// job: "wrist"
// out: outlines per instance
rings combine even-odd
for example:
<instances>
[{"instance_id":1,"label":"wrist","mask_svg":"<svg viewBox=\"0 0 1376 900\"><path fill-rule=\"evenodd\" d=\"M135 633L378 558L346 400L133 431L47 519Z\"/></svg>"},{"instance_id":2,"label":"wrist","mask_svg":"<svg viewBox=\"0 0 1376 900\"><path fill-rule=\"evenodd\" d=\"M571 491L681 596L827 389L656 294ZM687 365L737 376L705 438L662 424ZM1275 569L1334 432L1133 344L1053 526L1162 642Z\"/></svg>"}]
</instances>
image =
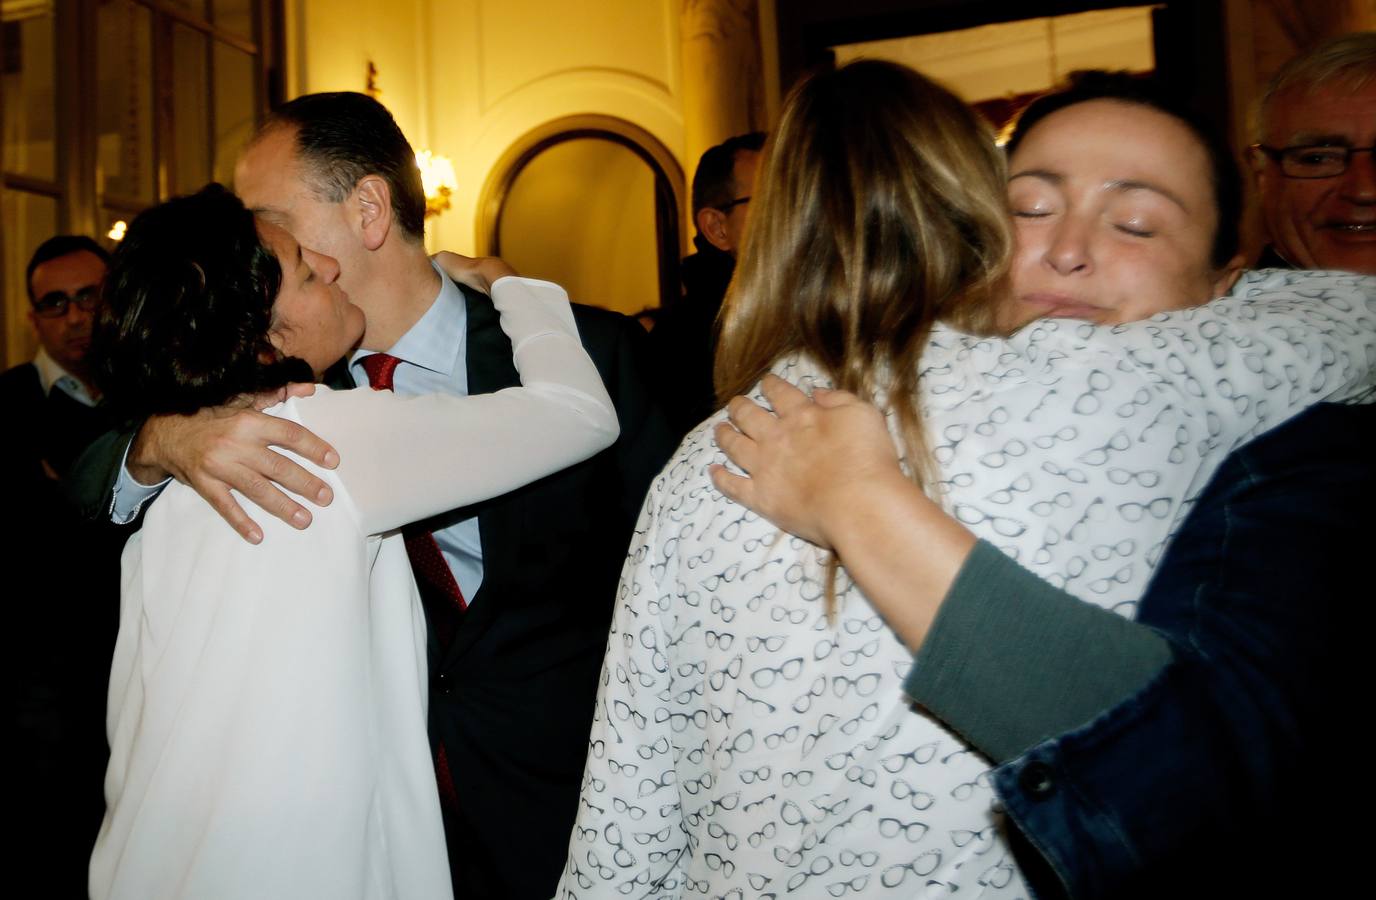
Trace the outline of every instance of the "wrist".
<instances>
[{"instance_id":1,"label":"wrist","mask_svg":"<svg viewBox=\"0 0 1376 900\"><path fill-rule=\"evenodd\" d=\"M896 466L891 470L876 471L844 480L833 481L818 497L816 529L823 539L825 545L839 552L847 546L867 539L867 532L876 520L876 513L890 504L895 496L920 491Z\"/></svg>"},{"instance_id":2,"label":"wrist","mask_svg":"<svg viewBox=\"0 0 1376 900\"><path fill-rule=\"evenodd\" d=\"M126 468L130 476L137 482L144 485L154 485L166 479L170 473L161 463L157 457L157 433L162 417L150 417L138 430L132 440L126 459Z\"/></svg>"}]
</instances>

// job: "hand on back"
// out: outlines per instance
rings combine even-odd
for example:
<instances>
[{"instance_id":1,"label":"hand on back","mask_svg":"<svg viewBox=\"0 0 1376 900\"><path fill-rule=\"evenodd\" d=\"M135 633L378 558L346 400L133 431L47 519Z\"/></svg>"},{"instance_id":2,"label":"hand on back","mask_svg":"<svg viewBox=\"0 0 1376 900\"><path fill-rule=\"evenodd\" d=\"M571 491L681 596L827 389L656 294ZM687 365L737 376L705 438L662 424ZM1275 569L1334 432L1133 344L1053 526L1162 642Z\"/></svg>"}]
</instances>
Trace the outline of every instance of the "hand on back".
<instances>
[{"instance_id":1,"label":"hand on back","mask_svg":"<svg viewBox=\"0 0 1376 900\"><path fill-rule=\"evenodd\" d=\"M253 544L262 541L262 531L230 493L235 490L272 515L301 530L311 523L311 513L285 492L306 498L319 506L329 505L334 495L326 483L273 448L285 448L326 468L335 468L339 459L334 449L299 424L260 411L293 396L311 396L314 384L293 384L276 391L242 397L233 405L203 409L191 415L153 416L137 433L128 455L128 471L140 482L151 483L169 475L194 489L244 538Z\"/></svg>"}]
</instances>

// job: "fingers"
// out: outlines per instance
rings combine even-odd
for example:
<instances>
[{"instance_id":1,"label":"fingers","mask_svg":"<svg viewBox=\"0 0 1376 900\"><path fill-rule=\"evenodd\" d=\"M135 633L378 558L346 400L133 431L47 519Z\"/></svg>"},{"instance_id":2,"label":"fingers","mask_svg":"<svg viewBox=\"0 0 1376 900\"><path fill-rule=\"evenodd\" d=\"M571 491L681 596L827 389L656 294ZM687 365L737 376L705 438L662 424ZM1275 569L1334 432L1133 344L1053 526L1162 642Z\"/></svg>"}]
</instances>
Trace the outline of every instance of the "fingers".
<instances>
[{"instance_id":1,"label":"fingers","mask_svg":"<svg viewBox=\"0 0 1376 900\"><path fill-rule=\"evenodd\" d=\"M321 506L329 505L333 498L332 491L328 484L305 468L284 455L269 448L264 448L253 458L245 460L243 471L247 473L234 487L279 518L301 527L309 523L309 514L303 524L280 514L259 498L267 498L276 504L277 486L309 500ZM291 512L299 508L293 501Z\"/></svg>"},{"instance_id":2,"label":"fingers","mask_svg":"<svg viewBox=\"0 0 1376 900\"><path fill-rule=\"evenodd\" d=\"M753 471L758 451L758 444L726 423L716 425L714 433L718 446L734 464L747 472Z\"/></svg>"},{"instance_id":3,"label":"fingers","mask_svg":"<svg viewBox=\"0 0 1376 900\"><path fill-rule=\"evenodd\" d=\"M239 397L230 405L248 407L261 412L292 397L307 397L314 394L316 385L310 382L289 384L277 389Z\"/></svg>"},{"instance_id":4,"label":"fingers","mask_svg":"<svg viewBox=\"0 0 1376 900\"><path fill-rule=\"evenodd\" d=\"M805 393L793 385L771 373L765 375L761 382L761 390L765 397L776 412L783 417L800 408L810 405L811 401Z\"/></svg>"},{"instance_id":5,"label":"fingers","mask_svg":"<svg viewBox=\"0 0 1376 900\"><path fill-rule=\"evenodd\" d=\"M203 491L193 483L193 487L232 528L243 538L251 544L260 544L263 538L261 530L234 499L227 487L222 486L216 490Z\"/></svg>"},{"instance_id":6,"label":"fingers","mask_svg":"<svg viewBox=\"0 0 1376 900\"><path fill-rule=\"evenodd\" d=\"M753 483L750 478L733 474L720 464L711 464L709 468L709 476L717 489L729 499L748 508L754 509L751 502Z\"/></svg>"},{"instance_id":7,"label":"fingers","mask_svg":"<svg viewBox=\"0 0 1376 900\"><path fill-rule=\"evenodd\" d=\"M836 408L856 403L864 403L859 397L851 392L832 389L818 388L813 390L812 399L818 406L825 408Z\"/></svg>"},{"instance_id":8,"label":"fingers","mask_svg":"<svg viewBox=\"0 0 1376 900\"><path fill-rule=\"evenodd\" d=\"M751 399L741 396L737 396L728 401L727 408L731 423L741 432L753 438L759 438L768 434L770 430L778 425L778 419L775 414L767 410Z\"/></svg>"},{"instance_id":9,"label":"fingers","mask_svg":"<svg viewBox=\"0 0 1376 900\"><path fill-rule=\"evenodd\" d=\"M338 454L330 445L302 426L289 420L273 417L265 417L268 421L265 426L266 443L285 448L325 468L335 468L338 464ZM311 498L316 497L318 490L298 490L302 495ZM296 491L294 485L283 482L284 486ZM312 476L313 480L323 488L325 484Z\"/></svg>"}]
</instances>

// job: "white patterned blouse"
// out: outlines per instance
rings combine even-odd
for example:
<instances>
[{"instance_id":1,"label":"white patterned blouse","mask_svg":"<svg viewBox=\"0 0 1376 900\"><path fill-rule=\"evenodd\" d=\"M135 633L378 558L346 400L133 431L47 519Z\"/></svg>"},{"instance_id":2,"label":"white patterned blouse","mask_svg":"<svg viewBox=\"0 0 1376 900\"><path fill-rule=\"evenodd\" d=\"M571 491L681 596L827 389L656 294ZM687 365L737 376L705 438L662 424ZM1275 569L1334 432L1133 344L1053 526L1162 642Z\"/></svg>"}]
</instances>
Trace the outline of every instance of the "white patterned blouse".
<instances>
[{"instance_id":1,"label":"white patterned blouse","mask_svg":"<svg viewBox=\"0 0 1376 900\"><path fill-rule=\"evenodd\" d=\"M986 761L938 722L910 706L900 690L912 656L842 572L835 624L824 615L823 554L714 491L706 466L725 461L710 433L721 413L691 433L651 488L623 571L595 712L581 800L559 897L864 897L895 896L1024 897L1029 894L1004 840ZM939 329L923 359L923 409L940 474L933 491L959 520L1037 574L1087 601L1131 615L1171 530L1229 451L1318 401L1371 401L1376 363L1376 280L1338 273L1248 272L1227 299L1121 326L1098 327L1072 320L1040 320L1007 340L977 338ZM823 383L814 365L795 358L775 368L792 383Z\"/></svg>"}]
</instances>

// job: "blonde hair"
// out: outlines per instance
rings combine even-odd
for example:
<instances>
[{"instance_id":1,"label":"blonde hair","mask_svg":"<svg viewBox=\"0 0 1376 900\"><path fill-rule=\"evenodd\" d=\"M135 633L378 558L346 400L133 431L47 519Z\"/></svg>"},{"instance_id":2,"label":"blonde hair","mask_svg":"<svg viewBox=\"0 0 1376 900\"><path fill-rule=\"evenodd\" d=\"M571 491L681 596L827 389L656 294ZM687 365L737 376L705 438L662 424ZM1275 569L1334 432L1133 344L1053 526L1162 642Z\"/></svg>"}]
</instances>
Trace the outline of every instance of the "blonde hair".
<instances>
[{"instance_id":1,"label":"blonde hair","mask_svg":"<svg viewBox=\"0 0 1376 900\"><path fill-rule=\"evenodd\" d=\"M957 96L908 68L886 62L860 61L806 79L789 94L776 131L765 148L741 257L722 310L714 376L719 400L748 391L780 358L798 353L812 358L837 387L885 404L897 421L901 450L918 485L928 482L932 466L919 410L919 361L935 322L944 321L969 332L988 333L994 329L995 302L1002 293L1013 245L1003 157L989 129ZM832 608L836 562L829 562L828 611Z\"/></svg>"}]
</instances>

